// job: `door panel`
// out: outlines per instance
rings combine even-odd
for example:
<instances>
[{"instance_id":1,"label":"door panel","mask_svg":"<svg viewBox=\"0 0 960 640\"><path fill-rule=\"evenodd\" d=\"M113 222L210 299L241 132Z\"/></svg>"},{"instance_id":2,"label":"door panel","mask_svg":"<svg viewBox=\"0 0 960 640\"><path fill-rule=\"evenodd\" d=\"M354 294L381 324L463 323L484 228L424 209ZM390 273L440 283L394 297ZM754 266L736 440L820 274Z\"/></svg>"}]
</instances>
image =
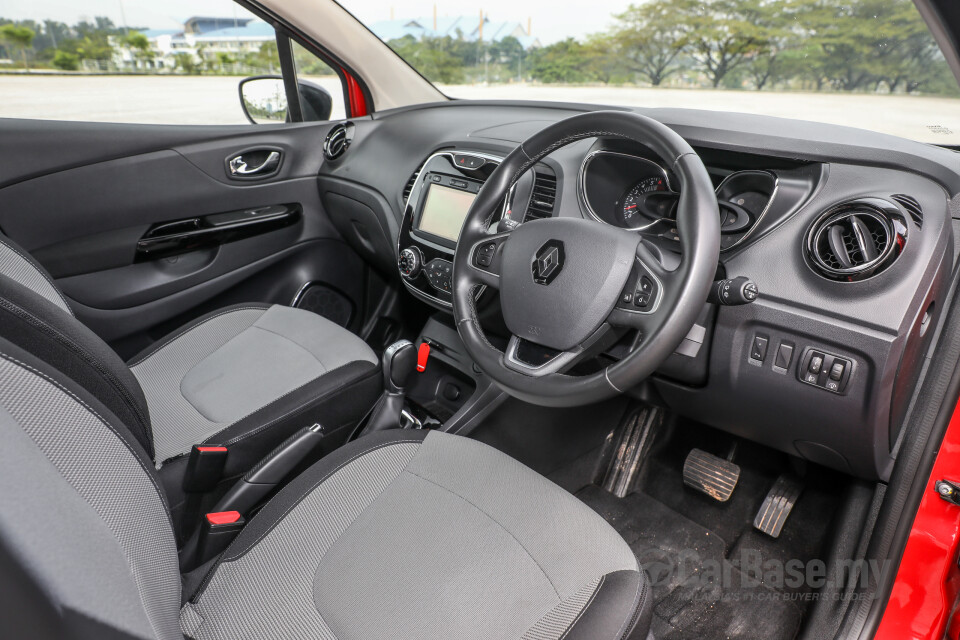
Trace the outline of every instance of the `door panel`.
<instances>
[{"instance_id":1,"label":"door panel","mask_svg":"<svg viewBox=\"0 0 960 640\"><path fill-rule=\"evenodd\" d=\"M0 194L0 228L52 272L80 318L110 343L141 346L170 321L185 321L226 296L239 300L290 304L297 290L308 282L328 283L362 313L365 264L343 242L320 201L316 178L322 162L322 143L330 125L325 123L268 127L215 127L147 126L0 120ZM137 242L156 225L274 205L291 205L299 214L283 227L257 226L256 235L156 259L137 256ZM281 153L279 170L262 179L233 179L226 160L242 152L267 148ZM202 218L200 226L222 223L221 218ZM9 160L19 155L24 160L20 165Z\"/></svg>"}]
</instances>

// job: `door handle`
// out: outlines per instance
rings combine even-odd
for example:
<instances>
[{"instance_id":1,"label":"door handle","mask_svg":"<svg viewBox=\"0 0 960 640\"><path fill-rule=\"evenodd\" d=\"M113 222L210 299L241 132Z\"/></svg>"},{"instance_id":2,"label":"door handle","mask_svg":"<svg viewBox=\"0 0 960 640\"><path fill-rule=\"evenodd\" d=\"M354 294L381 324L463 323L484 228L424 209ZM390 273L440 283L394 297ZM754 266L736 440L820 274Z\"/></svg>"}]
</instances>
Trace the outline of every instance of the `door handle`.
<instances>
[{"instance_id":1,"label":"door handle","mask_svg":"<svg viewBox=\"0 0 960 640\"><path fill-rule=\"evenodd\" d=\"M280 153L277 151L270 151L264 160L258 165L252 167L248 165L243 154L237 155L231 158L228 162L228 167L232 176L252 177L264 175L273 173L278 167L280 163Z\"/></svg>"}]
</instances>

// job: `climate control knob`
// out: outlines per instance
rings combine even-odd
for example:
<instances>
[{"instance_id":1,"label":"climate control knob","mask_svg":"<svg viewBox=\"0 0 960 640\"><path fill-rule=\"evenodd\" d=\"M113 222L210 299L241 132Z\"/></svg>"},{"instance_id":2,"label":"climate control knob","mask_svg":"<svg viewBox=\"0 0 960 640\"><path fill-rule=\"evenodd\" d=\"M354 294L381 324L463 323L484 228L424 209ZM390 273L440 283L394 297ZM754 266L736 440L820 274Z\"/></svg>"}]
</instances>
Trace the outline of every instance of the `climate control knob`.
<instances>
[{"instance_id":1,"label":"climate control knob","mask_svg":"<svg viewBox=\"0 0 960 640\"><path fill-rule=\"evenodd\" d=\"M423 259L420 250L415 247L409 247L402 250L399 255L398 264L399 269L402 275L409 279L413 279L417 277L421 271L423 263Z\"/></svg>"}]
</instances>

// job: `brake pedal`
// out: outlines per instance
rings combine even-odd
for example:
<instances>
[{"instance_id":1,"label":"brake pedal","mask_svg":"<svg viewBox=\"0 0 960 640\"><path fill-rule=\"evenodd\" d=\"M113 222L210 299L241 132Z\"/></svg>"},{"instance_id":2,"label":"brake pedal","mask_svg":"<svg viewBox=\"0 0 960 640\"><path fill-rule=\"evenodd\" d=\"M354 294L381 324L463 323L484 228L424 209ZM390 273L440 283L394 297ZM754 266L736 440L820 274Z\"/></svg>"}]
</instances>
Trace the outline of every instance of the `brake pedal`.
<instances>
[{"instance_id":1,"label":"brake pedal","mask_svg":"<svg viewBox=\"0 0 960 640\"><path fill-rule=\"evenodd\" d=\"M764 500L754 520L754 527L773 538L778 538L786 521L802 491L803 485L795 478L785 475L780 475L777 479Z\"/></svg>"},{"instance_id":2,"label":"brake pedal","mask_svg":"<svg viewBox=\"0 0 960 640\"><path fill-rule=\"evenodd\" d=\"M736 486L740 476L740 467L729 461L699 449L692 449L686 458L683 470L683 480L685 485L706 495L720 502L726 502L731 496Z\"/></svg>"}]
</instances>

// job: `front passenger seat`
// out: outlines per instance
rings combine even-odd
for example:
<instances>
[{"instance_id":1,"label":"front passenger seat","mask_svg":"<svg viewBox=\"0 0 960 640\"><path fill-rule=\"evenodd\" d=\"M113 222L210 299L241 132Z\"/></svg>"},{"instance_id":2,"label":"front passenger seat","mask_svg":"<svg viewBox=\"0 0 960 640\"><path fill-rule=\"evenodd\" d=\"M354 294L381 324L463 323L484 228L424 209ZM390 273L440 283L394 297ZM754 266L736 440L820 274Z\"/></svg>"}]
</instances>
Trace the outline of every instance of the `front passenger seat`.
<instances>
[{"instance_id":1,"label":"front passenger seat","mask_svg":"<svg viewBox=\"0 0 960 640\"><path fill-rule=\"evenodd\" d=\"M379 364L373 351L358 336L312 312L278 305L246 304L224 308L194 321L126 363L91 330L75 318L69 304L42 267L8 239L0 235L0 335L71 377L127 424L160 472L176 509L185 497L179 493L189 452L194 444L227 445L229 452L223 478L240 475L299 428L319 421L329 432L353 426L375 402L381 390Z\"/></svg>"}]
</instances>

